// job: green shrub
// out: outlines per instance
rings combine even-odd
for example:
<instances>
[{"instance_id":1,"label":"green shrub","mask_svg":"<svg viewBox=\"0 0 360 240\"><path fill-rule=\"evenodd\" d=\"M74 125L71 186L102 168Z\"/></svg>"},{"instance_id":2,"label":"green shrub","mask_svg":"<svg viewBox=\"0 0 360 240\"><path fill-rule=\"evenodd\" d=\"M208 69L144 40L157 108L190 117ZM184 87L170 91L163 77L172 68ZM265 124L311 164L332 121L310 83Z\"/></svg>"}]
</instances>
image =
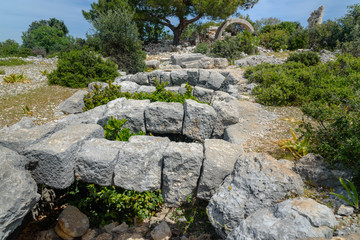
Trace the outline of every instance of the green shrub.
<instances>
[{"instance_id":1,"label":"green shrub","mask_svg":"<svg viewBox=\"0 0 360 240\"><path fill-rule=\"evenodd\" d=\"M17 74L13 73L7 76L3 77L3 81L7 83L21 83L30 82L30 81L26 76L22 74Z\"/></svg>"},{"instance_id":2,"label":"green shrub","mask_svg":"<svg viewBox=\"0 0 360 240\"><path fill-rule=\"evenodd\" d=\"M309 41L308 36L308 32L309 31L298 28L300 29L295 30L292 35L290 35L288 42L288 49L291 50L304 49L308 48L308 43Z\"/></svg>"},{"instance_id":3,"label":"green shrub","mask_svg":"<svg viewBox=\"0 0 360 240\"><path fill-rule=\"evenodd\" d=\"M309 48L310 48L316 51L320 51L322 49L334 50L340 43L342 40L342 35L343 29L342 29L340 24L334 21L329 20L321 24L318 24L308 30L309 42Z\"/></svg>"},{"instance_id":4,"label":"green shrub","mask_svg":"<svg viewBox=\"0 0 360 240\"><path fill-rule=\"evenodd\" d=\"M58 62L57 69L48 75L49 84L55 84L75 88L82 88L87 87L89 83L97 81L103 82L107 81L112 80L119 75L115 64L109 60L104 61L100 55L87 49L81 50L73 50L67 53L65 52L60 55Z\"/></svg>"},{"instance_id":5,"label":"green shrub","mask_svg":"<svg viewBox=\"0 0 360 240\"><path fill-rule=\"evenodd\" d=\"M6 74L5 70L1 69L0 70L0 75L5 75Z\"/></svg>"},{"instance_id":6,"label":"green shrub","mask_svg":"<svg viewBox=\"0 0 360 240\"><path fill-rule=\"evenodd\" d=\"M0 60L0 66L13 66L26 65L30 63L28 62L27 62L21 59L15 58L9 58L11 59L4 60Z\"/></svg>"},{"instance_id":7,"label":"green shrub","mask_svg":"<svg viewBox=\"0 0 360 240\"><path fill-rule=\"evenodd\" d=\"M343 43L342 46L342 52L350 54L355 57L360 57L360 40L354 40L356 41L347 42Z\"/></svg>"},{"instance_id":8,"label":"green shrub","mask_svg":"<svg viewBox=\"0 0 360 240\"><path fill-rule=\"evenodd\" d=\"M206 43L200 43L195 47L194 52L196 53L207 54L209 50L208 44Z\"/></svg>"},{"instance_id":9,"label":"green shrub","mask_svg":"<svg viewBox=\"0 0 360 240\"><path fill-rule=\"evenodd\" d=\"M260 44L269 49L271 49L275 51L279 51L281 49L285 50L286 49L289 47L287 45L289 37L288 33L284 30L274 30L274 31L262 33L259 37L260 39Z\"/></svg>"},{"instance_id":10,"label":"green shrub","mask_svg":"<svg viewBox=\"0 0 360 240\"><path fill-rule=\"evenodd\" d=\"M131 136L140 135L145 135L145 133L141 131L137 133L133 133L127 128L123 127L124 125L127 121L127 119L117 119L113 117L111 117L108 121L106 125L104 127L105 134L105 138L109 140L122 141L128 141Z\"/></svg>"},{"instance_id":11,"label":"green shrub","mask_svg":"<svg viewBox=\"0 0 360 240\"><path fill-rule=\"evenodd\" d=\"M290 54L289 59L288 57L287 62L293 61L294 62L300 62L304 64L306 66L311 66L316 65L320 63L320 57L317 53L310 51L303 51L305 52L301 52Z\"/></svg>"},{"instance_id":12,"label":"green shrub","mask_svg":"<svg viewBox=\"0 0 360 240\"><path fill-rule=\"evenodd\" d=\"M114 85L109 81L109 86L102 91L99 86L95 85L95 91L91 92L84 96L84 100L85 106L84 110L86 111L105 104L109 102L118 98L125 97L129 99L135 99L139 100L148 99L152 102L160 101L163 102L181 102L183 105L186 99L190 99L197 100L192 94L192 87L188 84L186 84L186 90L185 94L181 95L179 93L175 93L165 89L167 82L161 83L157 82L156 87L156 91L149 93L139 92L141 93L134 93L132 94L128 92L121 92L121 86Z\"/></svg>"},{"instance_id":13,"label":"green shrub","mask_svg":"<svg viewBox=\"0 0 360 240\"><path fill-rule=\"evenodd\" d=\"M213 56L226 58L231 61L240 58L241 53L244 52L248 54L251 54L255 52L255 48L258 44L258 40L256 36L252 35L250 32L246 31L243 32L234 37L227 37L223 40L218 40L216 41L212 44L210 52Z\"/></svg>"},{"instance_id":14,"label":"green shrub","mask_svg":"<svg viewBox=\"0 0 360 240\"><path fill-rule=\"evenodd\" d=\"M88 184L77 181L68 189L67 197L63 200L72 205L76 206L85 214L90 218L90 227L101 227L112 222L126 222L129 224L134 224L134 219L143 220L152 216L158 211L163 203L163 199L160 190L154 191L137 192L133 190L126 190L113 186L103 187L93 184Z\"/></svg>"}]
</instances>

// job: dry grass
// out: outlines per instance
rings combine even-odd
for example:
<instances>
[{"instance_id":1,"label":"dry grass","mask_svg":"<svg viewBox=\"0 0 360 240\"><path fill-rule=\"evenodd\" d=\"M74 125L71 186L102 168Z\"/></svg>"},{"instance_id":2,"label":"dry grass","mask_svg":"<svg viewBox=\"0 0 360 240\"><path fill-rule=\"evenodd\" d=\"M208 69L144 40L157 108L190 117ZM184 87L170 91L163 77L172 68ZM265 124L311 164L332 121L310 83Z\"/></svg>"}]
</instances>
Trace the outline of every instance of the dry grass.
<instances>
[{"instance_id":1,"label":"dry grass","mask_svg":"<svg viewBox=\"0 0 360 240\"><path fill-rule=\"evenodd\" d=\"M50 121L55 119L54 114L56 107L66 99L75 93L79 89L72 89L59 86L49 86L45 85L45 86L31 90L29 92L17 95L7 95L0 98L0 128L14 124L22 118L26 116L36 118L35 123L39 125Z\"/></svg>"}]
</instances>

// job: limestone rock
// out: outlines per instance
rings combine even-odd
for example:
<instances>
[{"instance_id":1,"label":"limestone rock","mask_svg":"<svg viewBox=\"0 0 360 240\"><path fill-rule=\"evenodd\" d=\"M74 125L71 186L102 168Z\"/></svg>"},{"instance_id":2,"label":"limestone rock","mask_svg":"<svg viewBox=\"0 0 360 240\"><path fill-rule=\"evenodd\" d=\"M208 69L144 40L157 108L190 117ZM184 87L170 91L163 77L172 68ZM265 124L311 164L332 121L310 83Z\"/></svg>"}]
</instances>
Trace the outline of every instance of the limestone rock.
<instances>
[{"instance_id":1,"label":"limestone rock","mask_svg":"<svg viewBox=\"0 0 360 240\"><path fill-rule=\"evenodd\" d=\"M210 88L208 89L218 90L220 89L224 81L225 81L225 77L221 74L217 72L210 72L210 74L207 80L206 81L205 87Z\"/></svg>"},{"instance_id":2,"label":"limestone rock","mask_svg":"<svg viewBox=\"0 0 360 240\"><path fill-rule=\"evenodd\" d=\"M197 186L197 182L200 175L200 171L204 157L203 154L203 148L202 144L196 143L170 142L163 155L164 157L163 179L162 192L165 202L173 206L178 206L186 200L187 196L192 196Z\"/></svg>"},{"instance_id":3,"label":"limestone rock","mask_svg":"<svg viewBox=\"0 0 360 240\"><path fill-rule=\"evenodd\" d=\"M10 159L2 159L0 162L0 201L0 239L6 239L17 227L21 225L23 219L26 215L36 204L40 197L37 193L37 186L35 182L32 178L29 172L12 165L14 161Z\"/></svg>"},{"instance_id":4,"label":"limestone rock","mask_svg":"<svg viewBox=\"0 0 360 240\"><path fill-rule=\"evenodd\" d=\"M119 150L125 148L127 143L119 141L110 141L106 139L100 138L95 138L87 141L82 145L80 149L75 155L76 166L75 171L75 175L83 181L90 183L94 183L103 186L107 186L112 185L112 181L115 164L117 162Z\"/></svg>"},{"instance_id":5,"label":"limestone rock","mask_svg":"<svg viewBox=\"0 0 360 240\"><path fill-rule=\"evenodd\" d=\"M182 130L183 120L184 116L184 112L183 105L179 103L154 102L149 104L145 110L146 128L148 132L164 134L164 133L175 134L180 134Z\"/></svg>"},{"instance_id":6,"label":"limestone rock","mask_svg":"<svg viewBox=\"0 0 360 240\"><path fill-rule=\"evenodd\" d=\"M30 160L29 167L35 180L39 184L44 184L50 187L60 189L64 189L70 186L74 180L74 174L75 166L74 157L83 141L92 138L100 138L104 137L104 131L99 125L91 124L73 124L55 133L49 137L35 144L31 145L24 150L24 154Z\"/></svg>"},{"instance_id":7,"label":"limestone rock","mask_svg":"<svg viewBox=\"0 0 360 240\"><path fill-rule=\"evenodd\" d=\"M188 81L189 85L194 86L196 86L198 84L199 78L199 70L188 70L187 73L188 77Z\"/></svg>"},{"instance_id":8,"label":"limestone rock","mask_svg":"<svg viewBox=\"0 0 360 240\"><path fill-rule=\"evenodd\" d=\"M239 109L237 104L238 100L227 102L225 102L216 100L212 102L212 106L215 111L216 111L217 115L217 116L214 127L213 136L215 137L222 138L224 133L225 128L228 126L238 123L240 118L240 114Z\"/></svg>"},{"instance_id":9,"label":"limestone rock","mask_svg":"<svg viewBox=\"0 0 360 240\"><path fill-rule=\"evenodd\" d=\"M268 155L256 153L250 153L248 154L242 154L235 164L232 174L227 177L222 185L216 192L211 199L207 208L211 222L220 236L224 237L230 232L226 229L233 229L238 226L241 220L245 219L259 209L271 206L275 204L283 198L292 194L302 194L303 190L303 183L300 176L290 170L275 159Z\"/></svg>"},{"instance_id":10,"label":"limestone rock","mask_svg":"<svg viewBox=\"0 0 360 240\"><path fill-rule=\"evenodd\" d=\"M97 124L104 125L101 121L104 117L104 116L106 109L106 105L101 105L85 112L84 113L74 114L69 115L57 121L57 122L60 126L62 125L67 126L65 125L78 124Z\"/></svg>"},{"instance_id":11,"label":"limestone rock","mask_svg":"<svg viewBox=\"0 0 360 240\"><path fill-rule=\"evenodd\" d=\"M354 208L351 206L349 206L341 205L338 210L337 213L337 214L345 216L349 216L353 214L354 212Z\"/></svg>"},{"instance_id":12,"label":"limestone rock","mask_svg":"<svg viewBox=\"0 0 360 240\"><path fill-rule=\"evenodd\" d=\"M221 91L215 91L211 102L218 101L229 102L233 100L236 100L236 98L225 92Z\"/></svg>"},{"instance_id":13,"label":"limestone rock","mask_svg":"<svg viewBox=\"0 0 360 240\"><path fill-rule=\"evenodd\" d=\"M181 65L186 62L194 61L202 59L202 58L206 57L205 55L198 53L193 53L191 54L179 54L171 56L171 64L174 65Z\"/></svg>"},{"instance_id":14,"label":"limestone rock","mask_svg":"<svg viewBox=\"0 0 360 240\"><path fill-rule=\"evenodd\" d=\"M286 61L283 59L273 57L275 56L259 55L254 55L252 56L246 57L235 61L234 65L238 67L242 67L255 66L263 63L278 64L282 64Z\"/></svg>"},{"instance_id":15,"label":"limestone rock","mask_svg":"<svg viewBox=\"0 0 360 240\"><path fill-rule=\"evenodd\" d=\"M85 234L81 236L81 240L94 240L98 234L99 231L95 229L91 229L89 228Z\"/></svg>"},{"instance_id":16,"label":"limestone rock","mask_svg":"<svg viewBox=\"0 0 360 240\"><path fill-rule=\"evenodd\" d=\"M192 139L198 140L202 140L210 138L214 127L214 123L217 115L214 109L210 106L206 104L201 104L193 100L186 99L184 106L184 114L183 135L184 135Z\"/></svg>"},{"instance_id":17,"label":"limestone rock","mask_svg":"<svg viewBox=\"0 0 360 240\"><path fill-rule=\"evenodd\" d=\"M156 91L156 88L153 86L140 86L137 91L138 92L151 93Z\"/></svg>"},{"instance_id":18,"label":"limestone rock","mask_svg":"<svg viewBox=\"0 0 360 240\"><path fill-rule=\"evenodd\" d=\"M322 24L323 17L324 13L324 6L320 6L318 9L313 11L307 21L308 23L308 27L309 29L313 27L317 24Z\"/></svg>"},{"instance_id":19,"label":"limestone rock","mask_svg":"<svg viewBox=\"0 0 360 240\"><path fill-rule=\"evenodd\" d=\"M114 81L114 85L121 86L121 91L124 92L134 93L138 91L136 90L140 87L137 83L130 81L122 81L124 82L116 83Z\"/></svg>"},{"instance_id":20,"label":"limestone rock","mask_svg":"<svg viewBox=\"0 0 360 240\"><path fill-rule=\"evenodd\" d=\"M130 81L134 82L140 85L149 85L148 74L149 73L142 72L135 74L130 77Z\"/></svg>"},{"instance_id":21,"label":"limestone rock","mask_svg":"<svg viewBox=\"0 0 360 240\"><path fill-rule=\"evenodd\" d=\"M139 192L156 190L160 189L161 183L161 175L163 159L163 153L170 141L168 138L145 136L134 136L129 139L129 143L122 149L119 152L118 160L115 166L114 175L114 185L131 190L135 190Z\"/></svg>"},{"instance_id":22,"label":"limestone rock","mask_svg":"<svg viewBox=\"0 0 360 240\"><path fill-rule=\"evenodd\" d=\"M345 179L351 179L353 175L351 171L344 169L339 168L331 169L329 164L325 163L323 158L319 155L317 155L310 153L296 161L295 167L292 170L296 172L301 175L303 181L310 181L314 184L331 188L342 187L341 182L340 184L339 177Z\"/></svg>"},{"instance_id":23,"label":"limestone rock","mask_svg":"<svg viewBox=\"0 0 360 240\"><path fill-rule=\"evenodd\" d=\"M209 200L228 175L230 175L233 170L235 162L243 151L239 145L233 144L223 140L217 139L206 139L204 143L205 157L203 165L203 170L201 175L197 192L197 197L201 199Z\"/></svg>"},{"instance_id":24,"label":"limestone rock","mask_svg":"<svg viewBox=\"0 0 360 240\"><path fill-rule=\"evenodd\" d=\"M210 76L210 71L201 69L199 71L199 76L198 85L205 86Z\"/></svg>"},{"instance_id":25,"label":"limestone rock","mask_svg":"<svg viewBox=\"0 0 360 240\"><path fill-rule=\"evenodd\" d=\"M225 58L214 58L214 68L224 69L228 67L229 65L229 63L227 59Z\"/></svg>"},{"instance_id":26,"label":"limestone rock","mask_svg":"<svg viewBox=\"0 0 360 240\"><path fill-rule=\"evenodd\" d=\"M264 208L257 211L252 214L246 219L241 221L238 227L235 228L227 238L229 240L246 240L251 239L256 240L279 239L289 240L309 238L312 237L325 238L327 239L332 236L333 229L336 224L336 220L331 210L325 206L318 203L311 199L301 198L296 198L294 199L289 199L274 206L269 208Z\"/></svg>"},{"instance_id":27,"label":"limestone rock","mask_svg":"<svg viewBox=\"0 0 360 240\"><path fill-rule=\"evenodd\" d=\"M89 221L88 217L84 214L77 208L69 205L62 212L59 216L57 224L55 228L56 233L63 239L65 240L69 239L70 240L76 237L79 237L85 234L89 227Z\"/></svg>"},{"instance_id":28,"label":"limestone rock","mask_svg":"<svg viewBox=\"0 0 360 240\"><path fill-rule=\"evenodd\" d=\"M29 160L25 157L12 150L7 148L0 145L0 162L7 162L12 166L21 170L24 170Z\"/></svg>"},{"instance_id":29,"label":"limestone rock","mask_svg":"<svg viewBox=\"0 0 360 240\"><path fill-rule=\"evenodd\" d=\"M162 70L156 70L154 71L153 71L148 74L148 78L149 84L154 86L155 84L156 86L156 80L159 83L161 83L161 79L164 79L160 77L164 74L164 71Z\"/></svg>"},{"instance_id":30,"label":"limestone rock","mask_svg":"<svg viewBox=\"0 0 360 240\"><path fill-rule=\"evenodd\" d=\"M196 99L202 102L205 102L210 103L214 93L214 90L209 89L197 86L196 85L193 91L193 95L197 98Z\"/></svg>"},{"instance_id":31,"label":"limestone rock","mask_svg":"<svg viewBox=\"0 0 360 240\"><path fill-rule=\"evenodd\" d=\"M172 235L171 230L167 223L164 221L162 221L159 225L155 227L153 231L151 232L151 236L153 239L154 240L168 240L170 239Z\"/></svg>"},{"instance_id":32,"label":"limestone rock","mask_svg":"<svg viewBox=\"0 0 360 240\"><path fill-rule=\"evenodd\" d=\"M83 112L83 109L85 106L83 98L88 92L84 90L79 90L73 95L58 106L58 110L66 114L72 114L79 113Z\"/></svg>"},{"instance_id":33,"label":"limestone rock","mask_svg":"<svg viewBox=\"0 0 360 240\"><path fill-rule=\"evenodd\" d=\"M172 71L170 75L171 80L170 81L171 85L176 86L180 86L180 85L185 83L188 82L188 78L187 71L183 70L174 70L176 71Z\"/></svg>"},{"instance_id":34,"label":"limestone rock","mask_svg":"<svg viewBox=\"0 0 360 240\"><path fill-rule=\"evenodd\" d=\"M159 68L160 64L160 61L158 60L147 60L149 61L145 61L145 65L149 68L151 69L155 69Z\"/></svg>"}]
</instances>

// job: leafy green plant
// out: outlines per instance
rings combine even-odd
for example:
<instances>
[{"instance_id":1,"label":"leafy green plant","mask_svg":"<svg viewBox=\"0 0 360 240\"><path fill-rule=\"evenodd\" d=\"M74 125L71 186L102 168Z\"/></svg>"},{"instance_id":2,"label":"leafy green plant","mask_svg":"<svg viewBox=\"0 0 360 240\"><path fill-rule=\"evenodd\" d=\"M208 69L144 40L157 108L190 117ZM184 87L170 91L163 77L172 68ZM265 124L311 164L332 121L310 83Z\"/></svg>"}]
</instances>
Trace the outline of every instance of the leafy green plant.
<instances>
[{"instance_id":1,"label":"leafy green plant","mask_svg":"<svg viewBox=\"0 0 360 240\"><path fill-rule=\"evenodd\" d=\"M359 197L355 186L350 180L346 179L347 182L346 184L345 181L340 177L339 176L339 180L342 185L345 189L350 197L350 199L347 199L344 195L338 194L331 192L331 194L336 196L343 200L347 203L352 206L357 210L359 210ZM347 183L349 184L350 188L350 190L348 186L347 187Z\"/></svg>"},{"instance_id":2,"label":"leafy green plant","mask_svg":"<svg viewBox=\"0 0 360 240\"><path fill-rule=\"evenodd\" d=\"M284 30L274 30L274 31L262 33L259 37L260 39L260 44L269 49L271 49L275 51L284 50L288 48L288 45L287 45L289 37L288 33Z\"/></svg>"},{"instance_id":3,"label":"leafy green plant","mask_svg":"<svg viewBox=\"0 0 360 240\"><path fill-rule=\"evenodd\" d=\"M207 54L209 50L209 47L207 43L200 43L197 45L196 46L194 50L195 53Z\"/></svg>"},{"instance_id":4,"label":"leafy green plant","mask_svg":"<svg viewBox=\"0 0 360 240\"><path fill-rule=\"evenodd\" d=\"M291 61L296 62L300 62L304 64L306 66L311 66L316 65L320 63L320 57L317 53L310 51L303 51L305 52L301 52L290 54L289 58L285 61L289 62Z\"/></svg>"},{"instance_id":5,"label":"leafy green plant","mask_svg":"<svg viewBox=\"0 0 360 240\"><path fill-rule=\"evenodd\" d=\"M104 61L100 55L86 48L82 50L73 50L69 52L65 52L60 55L58 62L57 69L48 75L49 84L55 84L75 88L80 88L87 87L89 83L96 81L105 82L114 80L119 74L115 64L109 60Z\"/></svg>"},{"instance_id":6,"label":"leafy green plant","mask_svg":"<svg viewBox=\"0 0 360 240\"><path fill-rule=\"evenodd\" d=\"M42 70L38 71L44 76L47 76L49 74L47 70L41 71Z\"/></svg>"},{"instance_id":7,"label":"leafy green plant","mask_svg":"<svg viewBox=\"0 0 360 240\"><path fill-rule=\"evenodd\" d=\"M117 119L113 117L111 117L108 121L106 125L104 127L105 134L105 138L109 140L122 141L128 141L131 136L138 135L145 135L145 133L141 131L136 133L132 133L129 129L124 127L124 125L127 121L127 119Z\"/></svg>"},{"instance_id":8,"label":"leafy green plant","mask_svg":"<svg viewBox=\"0 0 360 240\"><path fill-rule=\"evenodd\" d=\"M90 218L90 227L101 227L114 221L121 222L126 222L133 225L136 220L143 220L152 216L158 211L163 203L163 199L160 190L154 191L137 192L133 190L126 190L113 186L103 187L93 184L88 184L77 181L67 190L67 195L63 201L75 206L76 206Z\"/></svg>"},{"instance_id":9,"label":"leafy green plant","mask_svg":"<svg viewBox=\"0 0 360 240\"><path fill-rule=\"evenodd\" d=\"M25 106L21 106L22 109L24 114L29 115L33 115L33 114L29 107L27 105Z\"/></svg>"},{"instance_id":10,"label":"leafy green plant","mask_svg":"<svg viewBox=\"0 0 360 240\"><path fill-rule=\"evenodd\" d=\"M291 129L290 129L292 136L292 138L290 139L282 139L278 141L278 143L281 148L282 149L286 149L291 152L291 153L295 159L296 160L308 154L309 145L309 141L308 137L304 137L304 135L301 141L300 137L299 139L293 130Z\"/></svg>"},{"instance_id":11,"label":"leafy green plant","mask_svg":"<svg viewBox=\"0 0 360 240\"><path fill-rule=\"evenodd\" d=\"M30 82L30 81L25 75L21 74L13 74L15 73L3 77L3 81L7 83L21 83Z\"/></svg>"},{"instance_id":12,"label":"leafy green plant","mask_svg":"<svg viewBox=\"0 0 360 240\"><path fill-rule=\"evenodd\" d=\"M121 92L121 86L114 85L110 82L108 82L109 86L103 90L95 84L93 93L91 92L84 96L84 100L85 106L84 110L86 111L94 108L101 105L106 104L111 101L118 98L125 97L129 99L135 99L139 100L148 99L152 102L160 101L163 102L179 102L183 104L186 99L190 99L197 100L192 94L193 87L187 83L185 87L186 91L183 95L166 90L165 87L168 83L166 82L160 83L155 79L156 85L156 91L151 93L147 93L141 92L132 94L128 92Z\"/></svg>"},{"instance_id":13,"label":"leafy green plant","mask_svg":"<svg viewBox=\"0 0 360 240\"><path fill-rule=\"evenodd\" d=\"M26 65L30 63L28 62L27 62L21 59L15 58L9 58L11 59L4 60L0 60L0 66L13 66Z\"/></svg>"},{"instance_id":14,"label":"leafy green plant","mask_svg":"<svg viewBox=\"0 0 360 240\"><path fill-rule=\"evenodd\" d=\"M5 70L1 69L0 70L0 75L5 75L6 74Z\"/></svg>"}]
</instances>

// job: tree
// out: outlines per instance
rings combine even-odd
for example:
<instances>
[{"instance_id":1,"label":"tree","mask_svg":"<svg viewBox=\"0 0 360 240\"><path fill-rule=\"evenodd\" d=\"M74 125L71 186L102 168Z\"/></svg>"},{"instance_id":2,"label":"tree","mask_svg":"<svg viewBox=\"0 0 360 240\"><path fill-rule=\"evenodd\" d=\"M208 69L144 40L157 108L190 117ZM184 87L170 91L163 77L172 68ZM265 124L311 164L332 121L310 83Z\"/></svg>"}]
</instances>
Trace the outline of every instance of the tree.
<instances>
[{"instance_id":1,"label":"tree","mask_svg":"<svg viewBox=\"0 0 360 240\"><path fill-rule=\"evenodd\" d=\"M145 54L142 50L142 44L138 37L139 37L136 25L133 20L133 11L132 13L126 5L118 8L115 10L109 10L106 12L100 13L94 21L90 21L95 29L96 31L92 37L92 41L97 42L99 45L100 49L105 55L110 56L113 61L118 64L119 69L121 69L127 72L134 73L144 70L145 66L144 62Z\"/></svg>"},{"instance_id":2,"label":"tree","mask_svg":"<svg viewBox=\"0 0 360 240\"><path fill-rule=\"evenodd\" d=\"M136 12L135 18L138 20L150 22L168 27L173 31L174 37L173 45L178 45L180 40L181 35L188 25L197 21L202 18L206 17L215 20L224 19L233 14L239 9L237 8L248 9L258 2L258 0L128 0L130 7L134 8ZM114 0L99 0L99 2L91 5L92 9L88 12L83 12L85 18L95 17L100 13L110 8L115 7L126 1ZM175 17L178 18L178 25L176 26L169 20Z\"/></svg>"}]
</instances>

